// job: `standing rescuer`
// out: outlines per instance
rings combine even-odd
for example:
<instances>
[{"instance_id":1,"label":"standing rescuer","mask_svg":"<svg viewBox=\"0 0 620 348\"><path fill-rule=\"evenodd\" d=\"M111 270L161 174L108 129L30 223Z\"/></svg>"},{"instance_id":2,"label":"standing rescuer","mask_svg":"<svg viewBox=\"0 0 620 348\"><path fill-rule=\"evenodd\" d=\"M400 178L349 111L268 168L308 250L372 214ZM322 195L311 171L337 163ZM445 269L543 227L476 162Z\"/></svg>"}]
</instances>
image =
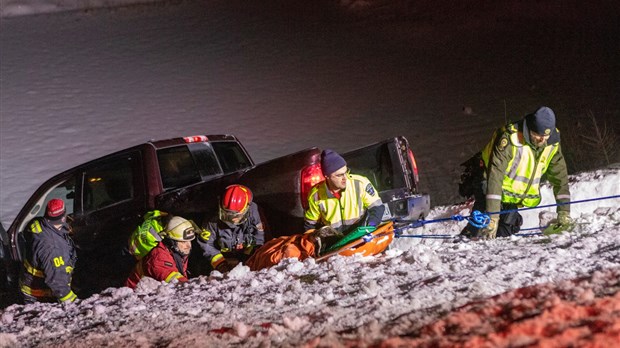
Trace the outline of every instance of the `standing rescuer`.
<instances>
[{"instance_id":1,"label":"standing rescuer","mask_svg":"<svg viewBox=\"0 0 620 348\"><path fill-rule=\"evenodd\" d=\"M194 240L197 228L193 222L178 216L174 216L168 222L165 229L162 233L163 239L141 259L140 259L124 285L134 289L143 277L149 277L159 281L164 281L168 283L185 282L188 280L187 268L188 264L188 257L192 249L191 241Z\"/></svg>"},{"instance_id":2,"label":"standing rescuer","mask_svg":"<svg viewBox=\"0 0 620 348\"><path fill-rule=\"evenodd\" d=\"M366 177L349 173L346 161L337 152L327 149L321 152L321 166L325 181L318 184L312 188L308 196L308 208L305 213L304 227L306 230L319 228L323 226L329 226L345 234L360 226L378 226L381 222L385 208L377 191Z\"/></svg>"},{"instance_id":3,"label":"standing rescuer","mask_svg":"<svg viewBox=\"0 0 620 348\"><path fill-rule=\"evenodd\" d=\"M560 145L560 134L556 127L555 113L549 108L543 106L516 123L509 124L496 131L491 140L482 151L466 163L468 175L464 174L460 189L463 196L473 195L475 199L473 209L493 213L502 210L512 210L521 207L537 207L541 202L540 189L541 178L544 174L553 187L556 203L566 203L570 201L567 169ZM518 232L522 223L522 216L516 211L505 214L491 214L491 221L487 227L479 229L469 223L460 234L469 238L479 237L490 239L509 236ZM566 226L571 225L570 205L564 204L557 207L557 223Z\"/></svg>"},{"instance_id":4,"label":"standing rescuer","mask_svg":"<svg viewBox=\"0 0 620 348\"><path fill-rule=\"evenodd\" d=\"M44 217L35 218L24 233L26 243L25 256L23 262L23 270L20 282L20 290L25 303L44 302L73 302L77 297L71 288L72 274L77 258L73 241L69 235L70 230L66 222L66 208L63 200L54 198L50 200L47 205Z\"/></svg>"}]
</instances>

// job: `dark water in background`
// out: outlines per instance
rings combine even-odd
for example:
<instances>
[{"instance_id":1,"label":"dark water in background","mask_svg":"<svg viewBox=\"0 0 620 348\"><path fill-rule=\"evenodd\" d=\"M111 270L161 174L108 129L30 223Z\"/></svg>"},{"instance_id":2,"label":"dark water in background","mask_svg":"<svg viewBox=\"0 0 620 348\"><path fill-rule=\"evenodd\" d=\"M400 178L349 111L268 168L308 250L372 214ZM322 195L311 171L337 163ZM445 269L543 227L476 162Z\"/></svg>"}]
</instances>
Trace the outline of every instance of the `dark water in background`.
<instances>
[{"instance_id":1,"label":"dark water in background","mask_svg":"<svg viewBox=\"0 0 620 348\"><path fill-rule=\"evenodd\" d=\"M347 151L392 136L405 135L416 154L424 190L430 193L434 205L458 201L459 164L485 144L494 127L521 117L541 105L551 106L557 113L560 127L569 128L588 110L618 119L620 99L620 38L615 9L593 6L582 16L578 7L561 16L556 9L533 9L530 14L514 9L455 7L438 7L420 1L418 9L401 5L346 15L320 2L293 7L276 2L219 1L70 13L3 19L0 24L1 90L1 168L2 220L6 226L40 183L62 170L98 156L151 139L197 134L230 133L239 137L258 163L311 146Z\"/></svg>"}]
</instances>

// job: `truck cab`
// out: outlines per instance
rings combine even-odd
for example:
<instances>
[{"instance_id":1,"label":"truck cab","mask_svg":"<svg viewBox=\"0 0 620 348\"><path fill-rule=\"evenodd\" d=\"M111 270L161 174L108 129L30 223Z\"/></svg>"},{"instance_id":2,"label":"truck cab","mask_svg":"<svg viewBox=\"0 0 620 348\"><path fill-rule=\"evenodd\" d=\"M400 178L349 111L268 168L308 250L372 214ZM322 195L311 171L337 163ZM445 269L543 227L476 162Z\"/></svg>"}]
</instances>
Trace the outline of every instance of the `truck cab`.
<instances>
[{"instance_id":1,"label":"truck cab","mask_svg":"<svg viewBox=\"0 0 620 348\"><path fill-rule=\"evenodd\" d=\"M67 213L78 255L78 261L74 273L73 282L77 287L76 292L81 298L111 286L121 286L134 264L133 257L126 251L128 236L140 223L145 212L156 208L157 201L163 195L175 196L175 192L203 182L221 182L221 187L233 182L243 171L255 165L239 141L232 135L202 135L149 142L132 147L77 166L53 177L40 186L23 207L7 231L9 243L8 247L7 276L10 283L15 284L20 270L25 244L24 233L32 219L43 216L47 202L57 197L65 201Z\"/></svg>"},{"instance_id":2,"label":"truck cab","mask_svg":"<svg viewBox=\"0 0 620 348\"><path fill-rule=\"evenodd\" d=\"M320 165L320 148L314 147L256 165L237 138L231 135L198 135L144 143L85 163L54 176L38 188L18 214L11 226L2 234L6 275L0 281L15 288L23 259L25 243L24 233L32 219L43 215L47 202L54 198L61 198L65 203L78 258L73 277L72 285L77 295L83 298L109 287L121 287L135 263L134 257L128 253L127 243L130 234L141 223L145 212L156 209L193 220L199 224L206 218L218 212L218 197L228 184L239 183L248 186L253 192L255 202L259 205L266 229L266 238L303 233L303 217L310 188L323 180ZM384 220L422 218L430 211L430 197L419 190L417 164L405 137L395 137L342 154L353 173L366 176L378 191L386 207Z\"/></svg>"}]
</instances>

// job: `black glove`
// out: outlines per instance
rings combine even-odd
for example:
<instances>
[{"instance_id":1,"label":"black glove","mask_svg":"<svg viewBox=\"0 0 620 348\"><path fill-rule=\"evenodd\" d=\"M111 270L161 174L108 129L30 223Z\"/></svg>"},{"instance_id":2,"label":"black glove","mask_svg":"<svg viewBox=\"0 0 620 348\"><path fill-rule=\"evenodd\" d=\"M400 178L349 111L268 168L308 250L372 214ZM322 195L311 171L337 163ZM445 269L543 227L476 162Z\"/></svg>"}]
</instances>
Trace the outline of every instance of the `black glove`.
<instances>
[{"instance_id":1,"label":"black glove","mask_svg":"<svg viewBox=\"0 0 620 348\"><path fill-rule=\"evenodd\" d=\"M222 262L217 265L215 269L220 272L222 273L226 273L230 271L238 265L240 261L236 259L230 259L226 259Z\"/></svg>"}]
</instances>

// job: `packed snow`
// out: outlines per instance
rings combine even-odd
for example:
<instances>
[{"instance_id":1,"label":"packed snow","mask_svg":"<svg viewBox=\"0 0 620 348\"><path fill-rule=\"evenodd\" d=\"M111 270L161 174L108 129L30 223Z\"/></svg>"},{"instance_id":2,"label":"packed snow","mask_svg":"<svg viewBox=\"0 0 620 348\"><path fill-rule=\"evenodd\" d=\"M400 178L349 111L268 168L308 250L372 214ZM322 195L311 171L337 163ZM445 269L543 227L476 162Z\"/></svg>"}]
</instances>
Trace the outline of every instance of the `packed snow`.
<instances>
[{"instance_id":1,"label":"packed snow","mask_svg":"<svg viewBox=\"0 0 620 348\"><path fill-rule=\"evenodd\" d=\"M493 128L545 104L556 111L561 130L572 127L571 118L589 109L618 115L620 60L616 2L596 1L564 11L553 2L524 1L489 3L480 7L436 5L434 1L409 2L405 1L334 1L359 17L340 20L337 13L323 14L318 6L291 8L283 1L172 1L150 6L57 13L78 8L87 2L42 0L0 1L0 33L0 218L5 228L41 182L72 165L151 139L206 133L236 133L258 162L310 146L348 150L395 135L406 135L416 153L424 190L438 203L426 220L470 214L467 204L456 204L459 164L485 144ZM619 340L620 200L615 198L573 204L571 214L577 223L574 231L548 237L536 235L454 244L449 236L457 235L465 222L448 221L405 230L386 253L377 257L333 257L324 262L287 260L272 268L253 273L242 265L225 275L216 273L173 286L145 278L135 292L128 288L112 288L72 304L13 305L0 311L0 347L167 346L309 346L521 346L573 342L581 346L610 346ZM613 166L570 176L573 202L620 195L620 166ZM554 207L524 211L526 235L554 220ZM542 205L554 204L547 186ZM115 1L88 1L94 7L107 6ZM368 16L359 8L376 3Z\"/></svg>"},{"instance_id":2,"label":"packed snow","mask_svg":"<svg viewBox=\"0 0 620 348\"><path fill-rule=\"evenodd\" d=\"M429 223L422 228L408 228L404 237L397 239L385 254L375 257L333 257L325 261L287 259L274 267L254 273L241 264L224 276L218 272L192 279L186 284L170 285L145 277L135 291L128 288L109 288L101 293L69 305L49 304L13 305L1 312L0 346L44 346L55 347L132 346L140 347L231 346L257 347L280 346L368 346L385 341L386 346L406 346L408 341L429 346L444 334L444 345L487 341L495 346L511 346L517 339L500 341L487 335L501 336L512 323L505 316L511 309L516 323L530 317L533 310L573 307L561 301L575 301L585 308L601 301L608 304L601 310L584 311L575 322L596 319L600 324L576 335L584 342L601 342L619 337L620 306L618 297L620 266L620 197L572 205L572 214L577 224L573 231L551 236L516 236L488 241L456 243L449 239L410 238L406 236L457 234L464 222ZM576 197L590 198L620 196L620 168L609 168L571 177L571 190ZM535 343L550 342L567 334L561 318L549 318L538 323L530 318L530 331L515 328L514 336L523 342ZM436 207L427 221L456 214L468 215L466 206ZM537 226L555 213L542 209L525 215L525 226ZM511 291L543 283L543 288L527 291L539 294L527 300L526 290ZM506 293L499 299L491 299L490 309L480 309L487 298ZM590 277L590 281L570 282L580 277ZM555 332L539 329L555 324ZM464 323L458 316L470 317Z\"/></svg>"}]
</instances>

